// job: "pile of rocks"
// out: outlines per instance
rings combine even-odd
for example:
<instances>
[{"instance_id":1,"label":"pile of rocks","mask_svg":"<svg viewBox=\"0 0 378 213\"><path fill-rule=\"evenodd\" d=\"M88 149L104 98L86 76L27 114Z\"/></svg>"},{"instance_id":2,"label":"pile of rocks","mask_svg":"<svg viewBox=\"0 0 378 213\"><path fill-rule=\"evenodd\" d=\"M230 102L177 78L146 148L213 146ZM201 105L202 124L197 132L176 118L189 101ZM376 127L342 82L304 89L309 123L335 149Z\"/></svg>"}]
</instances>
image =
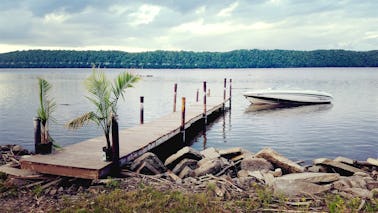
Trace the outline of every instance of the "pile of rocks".
<instances>
[{"instance_id":1,"label":"pile of rocks","mask_svg":"<svg viewBox=\"0 0 378 213\"><path fill-rule=\"evenodd\" d=\"M270 148L266 148L255 154L241 148L233 148L225 150L218 150L214 148L209 148L202 151L198 151L190 147L185 147L176 153L167 158L164 163L153 153L146 153L138 158L130 165L129 169L137 173L150 175L167 174L179 184L207 179L203 177L214 177L211 179L225 180L237 189L245 189L249 187L254 183L258 183L271 187L275 193L287 196L309 195L313 195L325 192L337 193L346 198L359 197L365 199L372 199L378 195L378 159L369 158L365 161L356 161L343 157L339 157L333 160L324 158L315 159L312 165L308 166L304 166L292 161L276 152Z\"/></svg>"},{"instance_id":2,"label":"pile of rocks","mask_svg":"<svg viewBox=\"0 0 378 213\"><path fill-rule=\"evenodd\" d=\"M0 148L0 165L8 164L13 167L19 167L19 161L21 157L21 156L30 154L28 150L19 145L1 145Z\"/></svg>"}]
</instances>

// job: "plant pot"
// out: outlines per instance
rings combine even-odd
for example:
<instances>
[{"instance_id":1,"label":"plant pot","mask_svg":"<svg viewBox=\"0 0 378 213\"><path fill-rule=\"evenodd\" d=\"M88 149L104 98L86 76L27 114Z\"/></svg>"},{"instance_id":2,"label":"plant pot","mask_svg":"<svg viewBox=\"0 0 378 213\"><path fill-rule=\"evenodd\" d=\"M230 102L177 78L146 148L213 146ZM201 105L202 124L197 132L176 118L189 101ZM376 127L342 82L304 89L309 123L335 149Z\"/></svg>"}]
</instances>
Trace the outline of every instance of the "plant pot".
<instances>
[{"instance_id":1,"label":"plant pot","mask_svg":"<svg viewBox=\"0 0 378 213\"><path fill-rule=\"evenodd\" d=\"M48 142L50 143L41 143L36 145L36 154L51 154L52 152L52 142Z\"/></svg>"},{"instance_id":2,"label":"plant pot","mask_svg":"<svg viewBox=\"0 0 378 213\"><path fill-rule=\"evenodd\" d=\"M112 149L111 147L107 148L108 147L103 147L103 153L104 151L103 160L106 161L112 161Z\"/></svg>"}]
</instances>

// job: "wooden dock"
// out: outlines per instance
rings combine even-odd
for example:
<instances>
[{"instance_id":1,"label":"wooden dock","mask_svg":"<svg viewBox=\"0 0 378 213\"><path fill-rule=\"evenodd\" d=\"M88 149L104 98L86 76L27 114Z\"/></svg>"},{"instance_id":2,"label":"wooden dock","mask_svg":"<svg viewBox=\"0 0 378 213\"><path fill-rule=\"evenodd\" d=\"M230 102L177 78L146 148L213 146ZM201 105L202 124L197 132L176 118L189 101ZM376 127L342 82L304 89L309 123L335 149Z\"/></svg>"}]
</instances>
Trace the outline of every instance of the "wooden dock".
<instances>
[{"instance_id":1,"label":"wooden dock","mask_svg":"<svg viewBox=\"0 0 378 213\"><path fill-rule=\"evenodd\" d=\"M106 146L105 136L101 136L64 147L63 149L47 155L35 155L21 160L21 168L43 173L57 175L89 179L97 179L105 177L109 174L112 168L112 162L105 162L102 158L103 152L102 147ZM150 122L138 125L137 126L119 131L119 142L120 162L121 166L165 142L172 138L181 134L182 124L181 120L182 114L181 110L177 111ZM185 112L185 131L194 124L203 121L204 115L204 103L199 103L187 104ZM206 116L210 116L214 113L224 110L225 104L231 99L223 97L207 97L206 110Z\"/></svg>"}]
</instances>

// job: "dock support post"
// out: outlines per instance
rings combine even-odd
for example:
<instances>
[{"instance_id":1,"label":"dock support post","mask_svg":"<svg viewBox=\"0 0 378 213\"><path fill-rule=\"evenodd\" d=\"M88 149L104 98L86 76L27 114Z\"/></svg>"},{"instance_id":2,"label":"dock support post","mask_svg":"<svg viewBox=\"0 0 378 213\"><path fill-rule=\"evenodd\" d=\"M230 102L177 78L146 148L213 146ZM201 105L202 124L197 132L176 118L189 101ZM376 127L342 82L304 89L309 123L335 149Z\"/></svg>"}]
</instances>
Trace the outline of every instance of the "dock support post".
<instances>
[{"instance_id":1,"label":"dock support post","mask_svg":"<svg viewBox=\"0 0 378 213\"><path fill-rule=\"evenodd\" d=\"M227 80L228 79L224 78L224 85L223 100L223 111L225 111L225 107L226 95L226 84Z\"/></svg>"},{"instance_id":2,"label":"dock support post","mask_svg":"<svg viewBox=\"0 0 378 213\"><path fill-rule=\"evenodd\" d=\"M113 115L112 118L112 158L113 168L113 172L116 176L119 173L120 169L120 164L119 160L120 156L119 151L119 129L116 115Z\"/></svg>"},{"instance_id":3,"label":"dock support post","mask_svg":"<svg viewBox=\"0 0 378 213\"><path fill-rule=\"evenodd\" d=\"M231 111L231 105L232 91L232 79L228 80L230 81L229 84L230 84L229 89L229 108Z\"/></svg>"},{"instance_id":4,"label":"dock support post","mask_svg":"<svg viewBox=\"0 0 378 213\"><path fill-rule=\"evenodd\" d=\"M203 98L203 102L204 106L203 111L204 124L207 125L207 116L206 101L206 81L204 81L203 84L203 93L204 91Z\"/></svg>"},{"instance_id":5,"label":"dock support post","mask_svg":"<svg viewBox=\"0 0 378 213\"><path fill-rule=\"evenodd\" d=\"M180 127L182 135L182 140L184 144L185 142L185 117L186 105L185 107L186 103L186 98L184 97L182 97L182 101L181 116L181 125Z\"/></svg>"},{"instance_id":6,"label":"dock support post","mask_svg":"<svg viewBox=\"0 0 378 213\"><path fill-rule=\"evenodd\" d=\"M33 121L34 125L34 134L35 150L35 154L39 154L39 148L38 150L39 145L41 142L41 121L39 117L35 117Z\"/></svg>"},{"instance_id":7,"label":"dock support post","mask_svg":"<svg viewBox=\"0 0 378 213\"><path fill-rule=\"evenodd\" d=\"M196 102L200 101L199 100L199 89L197 89L196 96Z\"/></svg>"},{"instance_id":8,"label":"dock support post","mask_svg":"<svg viewBox=\"0 0 378 213\"><path fill-rule=\"evenodd\" d=\"M173 112L176 112L176 106L177 92L177 83L175 83L174 86L174 101L173 108Z\"/></svg>"},{"instance_id":9,"label":"dock support post","mask_svg":"<svg viewBox=\"0 0 378 213\"><path fill-rule=\"evenodd\" d=\"M140 124L143 124L144 122L144 96L140 96Z\"/></svg>"}]
</instances>

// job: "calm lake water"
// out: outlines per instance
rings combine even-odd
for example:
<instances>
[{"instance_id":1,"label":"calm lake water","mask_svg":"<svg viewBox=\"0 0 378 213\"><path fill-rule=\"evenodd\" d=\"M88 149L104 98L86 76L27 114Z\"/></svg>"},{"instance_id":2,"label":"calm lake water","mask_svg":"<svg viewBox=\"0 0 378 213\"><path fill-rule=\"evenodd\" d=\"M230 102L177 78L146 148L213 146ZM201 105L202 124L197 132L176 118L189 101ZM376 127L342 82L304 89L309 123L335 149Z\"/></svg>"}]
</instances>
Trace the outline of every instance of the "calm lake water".
<instances>
[{"instance_id":1,"label":"calm lake water","mask_svg":"<svg viewBox=\"0 0 378 213\"><path fill-rule=\"evenodd\" d=\"M120 127L125 128L137 125L139 121L139 96L145 96L145 123L172 111L174 83L178 83L178 97L186 97L188 102L195 102L196 90L202 88L202 82L206 80L212 96L223 96L223 78L233 79L232 109L209 126L205 136L201 135L194 139L193 147L200 150L206 147L226 148L233 147L242 147L256 152L265 147L270 147L293 160L309 160L319 157L327 157L332 158L340 155L359 160L364 160L368 157L378 158L378 68L298 68L294 69L227 69L205 70L130 70L130 72L144 76L140 82L126 92L125 101L120 101L119 108ZM71 119L93 109L89 101L85 98L87 94L82 81L91 73L91 69L0 69L0 144L20 144L33 151L33 118L38 107L38 94L37 77L43 77L53 85L51 95L55 98L58 105L54 116L57 121L51 125L51 134L60 145L68 145L101 135L103 131L92 124L76 131L66 130L63 125ZM319 105L277 109L257 110L242 96L243 92L256 89L268 89L266 88L323 90L334 95L334 102L330 105ZM107 69L106 72L111 79L124 70Z\"/></svg>"}]
</instances>

